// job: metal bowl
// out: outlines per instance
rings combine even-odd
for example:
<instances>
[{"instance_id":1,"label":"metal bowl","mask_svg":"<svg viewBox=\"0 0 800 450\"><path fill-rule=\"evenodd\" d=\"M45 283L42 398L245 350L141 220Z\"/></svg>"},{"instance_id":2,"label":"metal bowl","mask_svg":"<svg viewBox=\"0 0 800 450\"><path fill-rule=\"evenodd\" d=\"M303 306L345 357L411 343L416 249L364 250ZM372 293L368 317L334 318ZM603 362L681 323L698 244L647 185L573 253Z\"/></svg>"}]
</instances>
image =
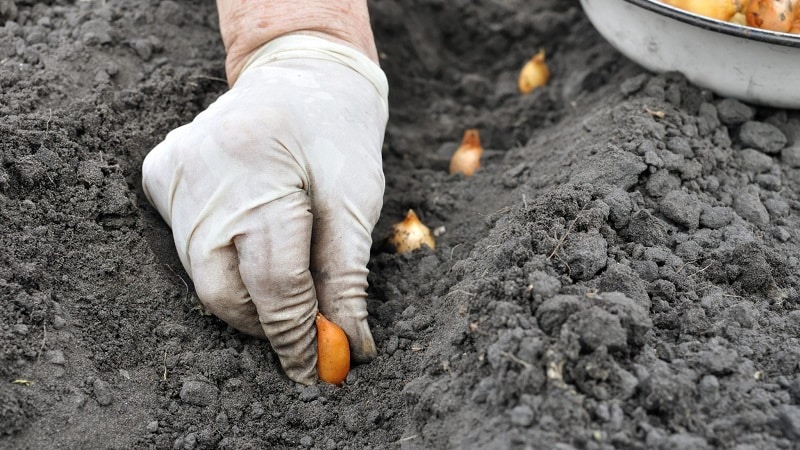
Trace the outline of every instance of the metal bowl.
<instances>
[{"instance_id":1,"label":"metal bowl","mask_svg":"<svg viewBox=\"0 0 800 450\"><path fill-rule=\"evenodd\" d=\"M654 72L678 71L682 73L693 83L723 96L737 98L744 101L774 107L800 109L800 36L751 28L704 17L675 8L655 0L581 0L582 7L597 31L619 51L633 61Z\"/></svg>"}]
</instances>

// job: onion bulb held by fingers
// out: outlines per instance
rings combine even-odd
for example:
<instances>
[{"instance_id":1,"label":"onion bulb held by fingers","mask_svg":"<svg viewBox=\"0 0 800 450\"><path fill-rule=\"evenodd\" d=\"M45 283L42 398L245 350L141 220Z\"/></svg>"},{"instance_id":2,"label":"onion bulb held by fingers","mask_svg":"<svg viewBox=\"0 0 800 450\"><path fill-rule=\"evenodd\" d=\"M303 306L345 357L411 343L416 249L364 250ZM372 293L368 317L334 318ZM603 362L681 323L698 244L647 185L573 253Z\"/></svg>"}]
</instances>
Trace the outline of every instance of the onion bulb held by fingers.
<instances>
[{"instance_id":1,"label":"onion bulb held by fingers","mask_svg":"<svg viewBox=\"0 0 800 450\"><path fill-rule=\"evenodd\" d=\"M750 0L745 10L746 17L748 26L779 32L788 32L792 29L794 20L794 14L792 0Z\"/></svg>"},{"instance_id":2,"label":"onion bulb held by fingers","mask_svg":"<svg viewBox=\"0 0 800 450\"><path fill-rule=\"evenodd\" d=\"M545 54L544 50L540 50L537 54L532 57L522 68L518 78L518 86L521 93L527 94L537 88L547 84L549 80L550 74L549 68L545 61Z\"/></svg>"},{"instance_id":3,"label":"onion bulb held by fingers","mask_svg":"<svg viewBox=\"0 0 800 450\"><path fill-rule=\"evenodd\" d=\"M423 244L432 249L436 248L434 238L429 228L423 224L413 210L409 210L404 220L394 225L392 229L392 233L388 239L388 243L394 246L396 252L400 254L420 248Z\"/></svg>"},{"instance_id":4,"label":"onion bulb held by fingers","mask_svg":"<svg viewBox=\"0 0 800 450\"><path fill-rule=\"evenodd\" d=\"M350 352L349 343L346 335L340 327L326 318L321 313L317 313L315 321L317 330L317 357L318 355L317 367L319 379L325 382L337 385L342 383L345 379L350 369Z\"/></svg>"},{"instance_id":5,"label":"onion bulb held by fingers","mask_svg":"<svg viewBox=\"0 0 800 450\"><path fill-rule=\"evenodd\" d=\"M477 129L467 129L464 133L461 144L451 158L449 169L449 174L461 173L467 176L471 176L480 166L480 159L483 152L483 149L480 143L480 137Z\"/></svg>"}]
</instances>

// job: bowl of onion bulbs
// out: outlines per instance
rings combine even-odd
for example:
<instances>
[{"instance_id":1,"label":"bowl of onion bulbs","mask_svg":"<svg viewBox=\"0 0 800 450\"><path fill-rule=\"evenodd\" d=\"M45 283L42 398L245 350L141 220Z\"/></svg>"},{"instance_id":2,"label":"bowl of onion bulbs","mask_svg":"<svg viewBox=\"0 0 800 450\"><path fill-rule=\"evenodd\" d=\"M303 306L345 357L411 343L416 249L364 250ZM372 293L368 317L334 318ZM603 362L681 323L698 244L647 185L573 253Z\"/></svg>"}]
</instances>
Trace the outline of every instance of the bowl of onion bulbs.
<instances>
[{"instance_id":1,"label":"bowl of onion bulbs","mask_svg":"<svg viewBox=\"0 0 800 450\"><path fill-rule=\"evenodd\" d=\"M582 7L597 31L612 45L631 60L654 72L678 71L685 75L692 83L726 97L731 97L752 103L781 108L800 109L800 0L581 0Z\"/></svg>"}]
</instances>

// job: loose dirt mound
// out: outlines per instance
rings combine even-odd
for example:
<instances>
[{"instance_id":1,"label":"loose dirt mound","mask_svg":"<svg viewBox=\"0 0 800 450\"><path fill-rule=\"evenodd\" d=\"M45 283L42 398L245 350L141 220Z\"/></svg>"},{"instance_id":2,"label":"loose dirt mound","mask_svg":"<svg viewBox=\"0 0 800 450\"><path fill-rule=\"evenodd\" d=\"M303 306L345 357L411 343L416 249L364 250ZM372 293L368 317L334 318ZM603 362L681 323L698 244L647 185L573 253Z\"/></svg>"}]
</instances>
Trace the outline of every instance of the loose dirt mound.
<instances>
[{"instance_id":1,"label":"loose dirt mound","mask_svg":"<svg viewBox=\"0 0 800 450\"><path fill-rule=\"evenodd\" d=\"M139 182L142 157L171 129L189 121L225 90L222 49L212 2L186 1L0 1L0 150L0 300L0 447L7 448L483 448L612 449L794 448L800 437L800 259L800 113L758 108L695 88L678 75L650 75L623 58L596 35L575 1L491 1L377 0L370 3L383 66L390 80L392 112L384 149L387 192L370 265L369 311L380 357L352 371L344 387L295 385L284 377L267 343L240 335L215 318L202 315L192 287L175 254L169 230L144 199ZM380 240L410 207L431 227L444 227L436 248L399 256L385 252ZM479 128L486 148L483 167L473 178L447 175L446 164L465 128ZM516 92L516 72L540 47L546 50L553 75L550 85L524 97Z\"/></svg>"}]
</instances>

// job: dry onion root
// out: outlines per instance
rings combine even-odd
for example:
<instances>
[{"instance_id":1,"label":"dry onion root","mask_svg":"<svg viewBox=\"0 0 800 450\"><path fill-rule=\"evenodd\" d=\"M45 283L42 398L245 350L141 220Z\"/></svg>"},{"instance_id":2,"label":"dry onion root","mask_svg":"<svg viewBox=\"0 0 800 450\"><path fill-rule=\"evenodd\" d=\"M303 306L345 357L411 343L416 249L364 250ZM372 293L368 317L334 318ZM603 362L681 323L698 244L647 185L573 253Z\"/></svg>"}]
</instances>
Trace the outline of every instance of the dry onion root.
<instances>
[{"instance_id":1,"label":"dry onion root","mask_svg":"<svg viewBox=\"0 0 800 450\"><path fill-rule=\"evenodd\" d=\"M523 67L520 72L518 79L518 88L523 94L527 94L539 87L546 85L550 77L550 72L545 60L545 54L544 50L540 50L537 54L532 57Z\"/></svg>"},{"instance_id":2,"label":"dry onion root","mask_svg":"<svg viewBox=\"0 0 800 450\"><path fill-rule=\"evenodd\" d=\"M471 176L481 165L480 160L483 150L480 141L479 131L476 129L467 129L463 134L462 142L451 158L449 169L449 174L461 173L467 176Z\"/></svg>"},{"instance_id":3,"label":"dry onion root","mask_svg":"<svg viewBox=\"0 0 800 450\"><path fill-rule=\"evenodd\" d=\"M319 379L325 382L337 385L342 383L345 379L350 369L350 351L348 339L342 328L324 317L321 313L317 313L315 321L317 329L317 368Z\"/></svg>"},{"instance_id":4,"label":"dry onion root","mask_svg":"<svg viewBox=\"0 0 800 450\"><path fill-rule=\"evenodd\" d=\"M431 249L435 249L435 240L429 228L421 222L416 214L413 210L409 210L404 220L398 223L393 226L392 233L387 240L394 248L396 252L400 254L417 249L424 245Z\"/></svg>"}]
</instances>

